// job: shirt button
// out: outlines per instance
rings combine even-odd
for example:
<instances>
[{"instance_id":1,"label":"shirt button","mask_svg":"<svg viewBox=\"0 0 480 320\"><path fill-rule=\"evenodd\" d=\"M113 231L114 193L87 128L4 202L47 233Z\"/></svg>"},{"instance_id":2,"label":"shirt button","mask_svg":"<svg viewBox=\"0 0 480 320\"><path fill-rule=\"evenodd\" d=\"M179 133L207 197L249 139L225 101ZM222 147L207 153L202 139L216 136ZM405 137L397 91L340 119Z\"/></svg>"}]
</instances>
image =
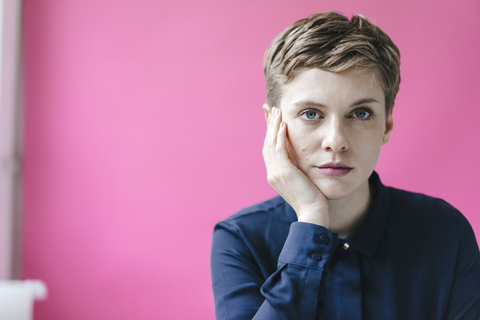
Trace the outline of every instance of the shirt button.
<instances>
[{"instance_id":1,"label":"shirt button","mask_svg":"<svg viewBox=\"0 0 480 320\"><path fill-rule=\"evenodd\" d=\"M344 242L342 249L345 250L347 250L350 246L348 243Z\"/></svg>"},{"instance_id":2,"label":"shirt button","mask_svg":"<svg viewBox=\"0 0 480 320\"><path fill-rule=\"evenodd\" d=\"M328 244L330 240L328 236L324 234L320 236L320 241L324 244Z\"/></svg>"},{"instance_id":3,"label":"shirt button","mask_svg":"<svg viewBox=\"0 0 480 320\"><path fill-rule=\"evenodd\" d=\"M325 234L321 234L319 235L315 235L314 239L315 239L316 242L319 242L323 244L328 244L330 240L328 236Z\"/></svg>"},{"instance_id":4,"label":"shirt button","mask_svg":"<svg viewBox=\"0 0 480 320\"><path fill-rule=\"evenodd\" d=\"M312 259L316 261L320 261L321 259L321 255L318 253L312 253L311 256Z\"/></svg>"}]
</instances>

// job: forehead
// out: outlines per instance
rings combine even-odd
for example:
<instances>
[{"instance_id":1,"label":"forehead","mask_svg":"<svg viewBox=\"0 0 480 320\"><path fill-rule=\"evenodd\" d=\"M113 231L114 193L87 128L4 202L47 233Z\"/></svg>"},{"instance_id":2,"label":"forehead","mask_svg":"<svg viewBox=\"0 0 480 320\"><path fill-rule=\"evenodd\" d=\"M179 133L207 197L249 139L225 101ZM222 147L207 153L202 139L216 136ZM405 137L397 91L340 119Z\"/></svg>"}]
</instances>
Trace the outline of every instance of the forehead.
<instances>
[{"instance_id":1,"label":"forehead","mask_svg":"<svg viewBox=\"0 0 480 320\"><path fill-rule=\"evenodd\" d=\"M369 70L346 71L337 73L326 71L316 68L311 68L298 71L293 79L282 87L282 97L280 103L281 107L293 104L297 102L307 100L325 105L350 105L352 101L357 101L363 99L374 99L380 102L383 107L385 104L385 98L384 93L380 85L380 79L376 72Z\"/></svg>"}]
</instances>

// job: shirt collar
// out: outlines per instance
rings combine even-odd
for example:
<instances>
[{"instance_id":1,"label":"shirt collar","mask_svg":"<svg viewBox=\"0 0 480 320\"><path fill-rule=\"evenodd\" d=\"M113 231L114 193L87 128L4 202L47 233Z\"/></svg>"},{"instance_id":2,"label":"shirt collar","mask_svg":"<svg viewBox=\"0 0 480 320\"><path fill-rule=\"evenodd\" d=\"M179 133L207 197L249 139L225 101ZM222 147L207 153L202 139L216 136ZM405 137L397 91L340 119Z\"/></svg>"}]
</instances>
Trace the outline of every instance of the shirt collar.
<instances>
[{"instance_id":1,"label":"shirt collar","mask_svg":"<svg viewBox=\"0 0 480 320\"><path fill-rule=\"evenodd\" d=\"M375 191L366 220L363 223L355 232L347 237L345 241L351 245L354 249L371 258L373 258L382 238L388 218L388 214L390 206L390 196L387 188L381 182L377 173L373 172L369 179L370 183L374 185Z\"/></svg>"}]
</instances>

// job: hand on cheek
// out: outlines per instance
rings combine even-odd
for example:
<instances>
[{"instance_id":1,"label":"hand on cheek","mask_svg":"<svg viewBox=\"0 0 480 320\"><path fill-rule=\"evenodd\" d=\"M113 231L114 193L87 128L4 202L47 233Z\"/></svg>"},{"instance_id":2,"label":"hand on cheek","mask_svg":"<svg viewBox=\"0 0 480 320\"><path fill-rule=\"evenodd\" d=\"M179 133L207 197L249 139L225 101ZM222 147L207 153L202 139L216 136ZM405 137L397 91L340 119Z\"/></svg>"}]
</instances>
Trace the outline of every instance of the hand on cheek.
<instances>
[{"instance_id":1,"label":"hand on cheek","mask_svg":"<svg viewBox=\"0 0 480 320\"><path fill-rule=\"evenodd\" d=\"M269 110L267 120L268 124L266 136L263 149L263 155L267 171L267 179L270 184L293 208L297 214L299 221L317 224L329 228L328 202L326 198L307 176L294 164L296 158L295 152L287 138L287 126L282 120L281 110L274 107Z\"/></svg>"},{"instance_id":2,"label":"hand on cheek","mask_svg":"<svg viewBox=\"0 0 480 320\"><path fill-rule=\"evenodd\" d=\"M299 168L298 161L298 157L293 146L290 141L288 134L288 129L285 130L286 136L286 146L287 154L289 158L296 167ZM288 128L288 126L286 123L286 128Z\"/></svg>"}]
</instances>

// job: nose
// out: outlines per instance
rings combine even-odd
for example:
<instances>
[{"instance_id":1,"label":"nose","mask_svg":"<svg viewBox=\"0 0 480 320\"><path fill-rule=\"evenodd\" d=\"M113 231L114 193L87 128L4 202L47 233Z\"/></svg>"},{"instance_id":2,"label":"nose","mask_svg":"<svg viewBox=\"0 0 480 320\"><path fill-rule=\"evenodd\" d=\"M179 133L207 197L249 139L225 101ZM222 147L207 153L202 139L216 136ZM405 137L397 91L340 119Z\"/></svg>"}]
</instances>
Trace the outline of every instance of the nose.
<instances>
[{"instance_id":1,"label":"nose","mask_svg":"<svg viewBox=\"0 0 480 320\"><path fill-rule=\"evenodd\" d=\"M325 151L330 152L343 152L349 149L349 141L346 129L340 119L330 119L330 121L324 124L323 128L323 132L322 147Z\"/></svg>"}]
</instances>

